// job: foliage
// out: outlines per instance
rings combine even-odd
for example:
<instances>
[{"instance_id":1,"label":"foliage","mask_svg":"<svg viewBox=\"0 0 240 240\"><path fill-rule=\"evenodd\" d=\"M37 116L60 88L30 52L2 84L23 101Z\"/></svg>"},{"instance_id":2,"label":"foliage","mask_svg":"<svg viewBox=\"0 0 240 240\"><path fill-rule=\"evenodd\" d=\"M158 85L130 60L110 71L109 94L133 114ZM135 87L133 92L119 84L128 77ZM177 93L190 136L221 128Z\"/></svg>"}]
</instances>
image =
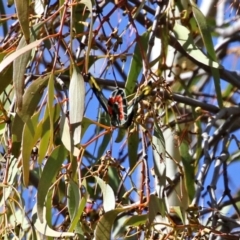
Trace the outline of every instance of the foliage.
<instances>
[{"instance_id":1,"label":"foliage","mask_svg":"<svg viewBox=\"0 0 240 240\"><path fill-rule=\"evenodd\" d=\"M94 239L213 239L239 239L239 196L238 177L235 169L239 167L239 120L240 111L238 101L240 86L238 73L233 69L238 66L233 57L238 55L239 28L238 1L214 1L210 4L203 0L200 7L193 1L137 1L133 0L97 1L83 0L67 1L30 1L17 0L8 2L9 9L1 2L1 43L0 62L1 165L2 177L0 201L1 211L1 223L0 236L5 239ZM128 128L118 128L112 126L108 107L102 108L93 92L86 76L90 72L96 79L95 95L101 91L106 96L117 87L124 89L129 106L135 102L133 122Z\"/></svg>"}]
</instances>

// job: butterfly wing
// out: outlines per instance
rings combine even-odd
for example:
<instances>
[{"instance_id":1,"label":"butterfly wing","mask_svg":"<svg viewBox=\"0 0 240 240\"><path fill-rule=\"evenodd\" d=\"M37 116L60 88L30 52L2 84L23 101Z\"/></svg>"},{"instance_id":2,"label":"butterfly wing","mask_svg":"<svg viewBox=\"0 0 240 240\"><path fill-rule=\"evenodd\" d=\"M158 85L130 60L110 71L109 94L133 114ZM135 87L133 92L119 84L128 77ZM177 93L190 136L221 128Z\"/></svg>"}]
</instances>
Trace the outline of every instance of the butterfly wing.
<instances>
[{"instance_id":1,"label":"butterfly wing","mask_svg":"<svg viewBox=\"0 0 240 240\"><path fill-rule=\"evenodd\" d=\"M111 123L112 125L117 127L121 127L122 123L123 125L127 119L128 115L127 114L127 103L125 94L124 90L117 88L112 92L110 97L108 101L108 112L111 118Z\"/></svg>"},{"instance_id":2,"label":"butterfly wing","mask_svg":"<svg viewBox=\"0 0 240 240\"><path fill-rule=\"evenodd\" d=\"M96 82L96 80L89 74L88 73L89 77L88 75L88 81L92 90L100 103L103 108L107 113L108 111L108 105L107 101L108 102L106 98L103 94L100 88Z\"/></svg>"}]
</instances>

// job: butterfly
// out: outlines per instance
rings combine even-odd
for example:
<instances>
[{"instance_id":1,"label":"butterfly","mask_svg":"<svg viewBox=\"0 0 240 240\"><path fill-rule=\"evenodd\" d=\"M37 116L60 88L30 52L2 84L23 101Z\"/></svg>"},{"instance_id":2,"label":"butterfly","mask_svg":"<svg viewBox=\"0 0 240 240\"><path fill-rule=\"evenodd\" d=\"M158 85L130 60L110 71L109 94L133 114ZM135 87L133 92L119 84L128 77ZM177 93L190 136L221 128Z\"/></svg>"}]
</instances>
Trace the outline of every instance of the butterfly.
<instances>
[{"instance_id":1,"label":"butterfly","mask_svg":"<svg viewBox=\"0 0 240 240\"><path fill-rule=\"evenodd\" d=\"M137 97L129 106L127 103L126 97L124 89L118 88L117 88L113 91L108 99L104 96L100 88L97 84L95 79L89 74L88 75L88 81L92 89L92 90L99 101L101 105L105 111L110 117L111 123L112 126L117 127L124 128L128 128L131 124L135 113L137 109L137 105L138 103L142 98L142 96Z\"/></svg>"}]
</instances>

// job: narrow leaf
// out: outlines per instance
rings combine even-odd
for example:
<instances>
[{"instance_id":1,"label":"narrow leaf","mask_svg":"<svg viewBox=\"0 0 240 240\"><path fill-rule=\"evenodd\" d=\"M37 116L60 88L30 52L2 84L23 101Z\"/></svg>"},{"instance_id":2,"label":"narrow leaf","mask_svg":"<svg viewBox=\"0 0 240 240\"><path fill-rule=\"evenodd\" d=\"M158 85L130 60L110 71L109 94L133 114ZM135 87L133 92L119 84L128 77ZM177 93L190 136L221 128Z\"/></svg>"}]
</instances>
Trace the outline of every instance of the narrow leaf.
<instances>
[{"instance_id":1,"label":"narrow leaf","mask_svg":"<svg viewBox=\"0 0 240 240\"><path fill-rule=\"evenodd\" d=\"M39 112L37 112L26 122L23 129L22 146L22 152L23 172L23 181L25 186L28 186L29 176L29 163L31 155L32 150L36 142L34 141L36 133L39 115Z\"/></svg>"},{"instance_id":2,"label":"narrow leaf","mask_svg":"<svg viewBox=\"0 0 240 240\"><path fill-rule=\"evenodd\" d=\"M112 188L101 179L99 177L95 176L95 178L100 187L102 191L103 197L103 207L105 212L107 212L115 208L115 196L113 191Z\"/></svg>"},{"instance_id":3,"label":"narrow leaf","mask_svg":"<svg viewBox=\"0 0 240 240\"><path fill-rule=\"evenodd\" d=\"M0 85L0 95L5 89L6 91L7 86L10 86L11 82L12 84L13 74L13 64L12 64L7 67L1 72L0 73L1 84ZM2 61L6 54L7 53L2 52L1 54L0 52L0 62Z\"/></svg>"},{"instance_id":4,"label":"narrow leaf","mask_svg":"<svg viewBox=\"0 0 240 240\"><path fill-rule=\"evenodd\" d=\"M149 219L149 223L151 224L154 220L157 214L161 214L162 217L164 217L166 212L166 208L165 203L163 198L161 198L161 199L154 195L150 195L149 206L149 213L148 211Z\"/></svg>"},{"instance_id":5,"label":"narrow leaf","mask_svg":"<svg viewBox=\"0 0 240 240\"><path fill-rule=\"evenodd\" d=\"M38 216L41 222L44 223L44 206L45 198L49 189L57 174L61 167L62 163L65 159L67 153L65 149L62 145L60 145L54 149L49 157L45 166L44 167L39 183L37 197L37 208Z\"/></svg>"},{"instance_id":6,"label":"narrow leaf","mask_svg":"<svg viewBox=\"0 0 240 240\"><path fill-rule=\"evenodd\" d=\"M80 201L79 187L74 181L70 180L68 188L68 198L67 200L69 212L70 213L71 223L69 229L70 232L74 230L75 230L76 227L80 228L79 221L79 220L82 214L87 201L86 197L84 196L83 195Z\"/></svg>"},{"instance_id":7,"label":"narrow leaf","mask_svg":"<svg viewBox=\"0 0 240 240\"><path fill-rule=\"evenodd\" d=\"M24 36L26 43L28 43L30 38L29 23L29 2L25 0L15 0L15 4L17 15L18 21L19 19L20 26Z\"/></svg>"},{"instance_id":8,"label":"narrow leaf","mask_svg":"<svg viewBox=\"0 0 240 240\"><path fill-rule=\"evenodd\" d=\"M49 114L50 127L50 131L49 146L51 147L53 143L54 130L53 121L53 115L54 111L53 107L54 95L54 76L55 75L51 74L49 79L48 86L48 97L47 106Z\"/></svg>"},{"instance_id":9,"label":"narrow leaf","mask_svg":"<svg viewBox=\"0 0 240 240\"><path fill-rule=\"evenodd\" d=\"M156 190L159 197L161 196L162 198L162 194L164 190L166 183L166 168L165 157L166 151L165 144L165 140L163 136L162 132L157 123L155 123L154 126L154 132L152 141L153 143L153 153L154 159L153 157L154 163L154 170L156 177L155 175Z\"/></svg>"},{"instance_id":10,"label":"narrow leaf","mask_svg":"<svg viewBox=\"0 0 240 240\"><path fill-rule=\"evenodd\" d=\"M37 15L40 15L44 13L44 0L35 0L34 3L34 10Z\"/></svg>"},{"instance_id":11,"label":"narrow leaf","mask_svg":"<svg viewBox=\"0 0 240 240\"><path fill-rule=\"evenodd\" d=\"M80 143L81 137L81 126L84 113L85 101L85 85L84 80L77 67L77 66L73 65L73 72L70 83L69 90L69 98L70 118L70 124L72 124L73 130L72 128L73 133L73 137L74 145Z\"/></svg>"},{"instance_id":12,"label":"narrow leaf","mask_svg":"<svg viewBox=\"0 0 240 240\"><path fill-rule=\"evenodd\" d=\"M80 194L78 185L71 179L69 181L67 192L67 203L70 216L71 221L75 216L77 212L80 199Z\"/></svg>"},{"instance_id":13,"label":"narrow leaf","mask_svg":"<svg viewBox=\"0 0 240 240\"><path fill-rule=\"evenodd\" d=\"M76 157L78 157L80 152L80 150L76 147L73 145L73 141L70 130L69 124L65 115L62 115L60 124L61 134L61 140L66 149L70 152Z\"/></svg>"},{"instance_id":14,"label":"narrow leaf","mask_svg":"<svg viewBox=\"0 0 240 240\"><path fill-rule=\"evenodd\" d=\"M44 76L46 77L41 77L37 79L29 86L24 94L23 99L23 106L21 111L17 110L16 115L13 122L13 127L12 131L14 139L12 140L19 142L21 142L24 123L28 121L28 120L33 114L36 110L37 106L39 102L42 97L42 93L44 89L47 85L47 81L49 77L50 76Z\"/></svg>"},{"instance_id":15,"label":"narrow leaf","mask_svg":"<svg viewBox=\"0 0 240 240\"><path fill-rule=\"evenodd\" d=\"M190 2L191 2L193 13L194 16L198 25L205 47L207 51L207 53L210 59L216 62L217 62L217 59L213 43L211 33L211 31L208 26L205 16L203 14L199 9L195 2L191 0ZM220 77L219 70L217 69L211 68L212 73L213 75L214 83L216 91L217 98L219 107L221 108L223 107L223 103L222 99L220 81Z\"/></svg>"},{"instance_id":16,"label":"narrow leaf","mask_svg":"<svg viewBox=\"0 0 240 240\"><path fill-rule=\"evenodd\" d=\"M177 40L187 53L197 61L202 63L208 66L215 68L220 68L220 65L216 62L210 59L196 46L194 42L190 31L185 27L176 23L175 24L173 30L173 32Z\"/></svg>"},{"instance_id":17,"label":"narrow leaf","mask_svg":"<svg viewBox=\"0 0 240 240\"><path fill-rule=\"evenodd\" d=\"M45 219L46 219L46 209L44 206L43 211L43 217L44 221L40 221L40 220L37 215L37 204L36 204L33 209L32 212L32 221L35 227L39 232L45 236L53 237L58 238L70 237L74 237L75 235L74 233L68 232L58 232L50 228L47 223Z\"/></svg>"},{"instance_id":18,"label":"narrow leaf","mask_svg":"<svg viewBox=\"0 0 240 240\"><path fill-rule=\"evenodd\" d=\"M43 161L47 154L46 155L49 146L50 136L50 125L49 114L48 107L46 107L44 117L45 118L41 120L41 128L42 128L41 132L41 136L39 145L39 149L38 154L39 154L38 158L38 162L41 163Z\"/></svg>"},{"instance_id":19,"label":"narrow leaf","mask_svg":"<svg viewBox=\"0 0 240 240\"><path fill-rule=\"evenodd\" d=\"M20 110L22 109L22 100L24 85L24 76L26 69L27 64L29 60L31 52L28 50L18 57L14 59L13 66L13 80L16 97L16 99L17 105ZM26 38L22 37L17 48L17 51L24 48L27 44L25 39ZM10 57L12 55L11 53Z\"/></svg>"},{"instance_id":20,"label":"narrow leaf","mask_svg":"<svg viewBox=\"0 0 240 240\"><path fill-rule=\"evenodd\" d=\"M138 132L135 132L131 134L128 139L128 148L129 164L131 170L133 168L136 163L138 159L138 153L139 137Z\"/></svg>"},{"instance_id":21,"label":"narrow leaf","mask_svg":"<svg viewBox=\"0 0 240 240\"><path fill-rule=\"evenodd\" d=\"M180 151L182 161L184 168L184 173L185 171L184 177L185 175L184 180L186 185L186 189L188 193L189 194L187 194L191 202L195 194L195 183L193 180L195 176L195 170L194 165L190 162L192 162L192 158L191 154L188 153L190 152L189 149L190 147L188 142L184 140L181 144L179 149Z\"/></svg>"},{"instance_id":22,"label":"narrow leaf","mask_svg":"<svg viewBox=\"0 0 240 240\"><path fill-rule=\"evenodd\" d=\"M142 70L143 64L143 60L142 51L145 51L145 53L148 46L148 41L150 32L148 31L147 31L139 38L138 42L135 46L133 58L132 58L127 79L125 88L126 94L127 96L134 92L134 90L136 86L137 80L139 75ZM140 46L141 46L141 50L140 51ZM140 44L138 43L141 43L141 45Z\"/></svg>"},{"instance_id":23,"label":"narrow leaf","mask_svg":"<svg viewBox=\"0 0 240 240\"><path fill-rule=\"evenodd\" d=\"M124 226L136 226L136 227L140 225L145 224L148 219L148 215L147 214L144 214L140 215L135 215L130 217L125 221Z\"/></svg>"},{"instance_id":24,"label":"narrow leaf","mask_svg":"<svg viewBox=\"0 0 240 240\"><path fill-rule=\"evenodd\" d=\"M182 214L181 208L178 206L172 206L171 208L173 212L174 210L174 214L175 212L176 214L181 220L185 225L186 223L185 219L184 214Z\"/></svg>"},{"instance_id":25,"label":"narrow leaf","mask_svg":"<svg viewBox=\"0 0 240 240\"><path fill-rule=\"evenodd\" d=\"M95 235L95 239L98 240L107 240L111 239L111 232L113 224L116 219L117 215L122 212L127 211L127 207L126 209L115 209L108 212L104 214L102 218L99 221L96 228Z\"/></svg>"},{"instance_id":26,"label":"narrow leaf","mask_svg":"<svg viewBox=\"0 0 240 240\"><path fill-rule=\"evenodd\" d=\"M2 72L5 67L9 65L12 62L18 57L37 46L41 44L40 43L45 39L39 39L41 40L37 40L31 43L26 46L25 46L20 49L18 49L3 60L0 64L0 72Z\"/></svg>"}]
</instances>

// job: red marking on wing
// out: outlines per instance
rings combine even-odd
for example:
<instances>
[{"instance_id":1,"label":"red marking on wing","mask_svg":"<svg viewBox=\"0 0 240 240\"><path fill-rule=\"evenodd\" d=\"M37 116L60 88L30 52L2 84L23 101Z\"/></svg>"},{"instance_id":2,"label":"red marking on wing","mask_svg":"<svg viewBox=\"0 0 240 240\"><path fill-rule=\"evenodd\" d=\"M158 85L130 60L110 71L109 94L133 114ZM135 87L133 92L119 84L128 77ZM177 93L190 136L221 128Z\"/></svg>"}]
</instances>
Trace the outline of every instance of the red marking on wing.
<instances>
[{"instance_id":1,"label":"red marking on wing","mask_svg":"<svg viewBox=\"0 0 240 240\"><path fill-rule=\"evenodd\" d=\"M121 96L119 95L115 96L117 97L113 97L109 98L109 103L114 104L114 103L118 103L119 113L119 119L122 120L124 119L123 103L123 100ZM112 115L112 110L111 106L108 106L108 110L110 115Z\"/></svg>"}]
</instances>

